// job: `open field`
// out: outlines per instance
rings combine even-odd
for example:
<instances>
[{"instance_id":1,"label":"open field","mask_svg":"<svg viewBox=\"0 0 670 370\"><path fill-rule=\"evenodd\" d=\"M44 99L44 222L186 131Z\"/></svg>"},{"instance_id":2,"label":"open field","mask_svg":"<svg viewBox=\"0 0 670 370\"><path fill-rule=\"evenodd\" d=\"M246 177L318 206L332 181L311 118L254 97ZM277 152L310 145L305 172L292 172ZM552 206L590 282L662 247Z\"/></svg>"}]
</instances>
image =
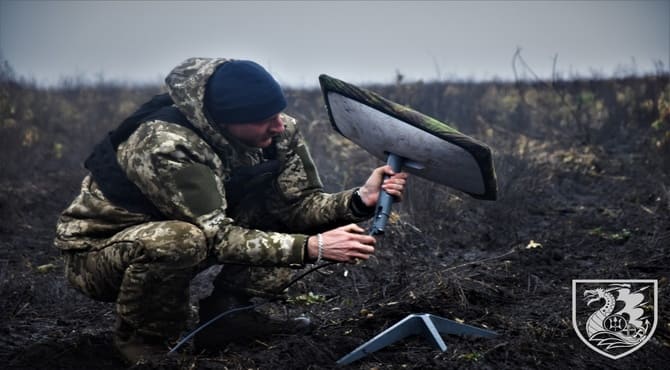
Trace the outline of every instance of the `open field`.
<instances>
[{"instance_id":1,"label":"open field","mask_svg":"<svg viewBox=\"0 0 670 370\"><path fill-rule=\"evenodd\" d=\"M449 348L444 354L419 337L402 341L349 366L356 369L518 368L666 368L670 358L670 80L666 75L619 79L564 81L553 83L420 83L368 87L386 97L446 122L492 146L499 183L499 201L487 202L412 177L405 202L396 207L399 215L381 240L376 257L361 265L340 265L310 275L295 285L290 313L308 312L319 325L311 335L269 338L243 346L231 345L220 355L204 354L188 359L170 359L155 368L229 369L333 368L337 359L410 313L430 313L495 330L500 334L494 339L445 338ZM81 86L41 89L3 79L0 83L0 353L0 365L11 368L124 368L112 346L113 304L93 302L67 285L58 251L51 246L57 215L77 193L84 171L81 164L96 141L143 102L159 91L159 87ZM572 326L572 279L658 279L658 325L651 340L635 353L615 361L595 353L579 340ZM337 135L329 125L319 90L290 90L288 113L298 118L327 190L336 191L361 184L378 161ZM193 291L194 301L207 290L207 275L202 275Z\"/></svg>"}]
</instances>

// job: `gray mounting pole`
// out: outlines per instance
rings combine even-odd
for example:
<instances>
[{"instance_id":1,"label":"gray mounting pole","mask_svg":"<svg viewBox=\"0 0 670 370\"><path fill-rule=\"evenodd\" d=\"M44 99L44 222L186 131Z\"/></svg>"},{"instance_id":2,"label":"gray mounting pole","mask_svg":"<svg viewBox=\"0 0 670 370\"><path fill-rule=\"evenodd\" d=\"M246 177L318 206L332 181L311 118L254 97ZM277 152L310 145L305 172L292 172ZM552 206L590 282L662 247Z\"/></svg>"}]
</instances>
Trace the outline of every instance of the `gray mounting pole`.
<instances>
[{"instance_id":1,"label":"gray mounting pole","mask_svg":"<svg viewBox=\"0 0 670 370\"><path fill-rule=\"evenodd\" d=\"M390 215L394 199L386 191L382 190L377 203L376 208L373 225L369 233L371 235L378 235L384 233L384 229ZM403 164L403 158L393 153L388 154L387 164L390 165L394 172L400 172ZM390 176L385 175L384 180Z\"/></svg>"},{"instance_id":2,"label":"gray mounting pole","mask_svg":"<svg viewBox=\"0 0 670 370\"><path fill-rule=\"evenodd\" d=\"M496 332L475 327L437 316L429 314L411 314L400 321L357 348L337 361L337 365L342 366L349 364L362 358L374 352L411 335L423 335L428 338L431 342L443 352L447 350L447 346L443 340L440 334L466 335L489 338L497 335Z\"/></svg>"}]
</instances>

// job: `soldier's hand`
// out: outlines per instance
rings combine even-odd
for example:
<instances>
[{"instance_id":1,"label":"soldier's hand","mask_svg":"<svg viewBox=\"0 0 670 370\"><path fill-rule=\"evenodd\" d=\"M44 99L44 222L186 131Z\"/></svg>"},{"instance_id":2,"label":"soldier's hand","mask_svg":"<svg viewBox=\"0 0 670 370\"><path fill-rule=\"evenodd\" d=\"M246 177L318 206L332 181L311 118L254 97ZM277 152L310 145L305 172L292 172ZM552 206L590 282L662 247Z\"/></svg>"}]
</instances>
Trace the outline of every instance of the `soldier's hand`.
<instances>
[{"instance_id":1,"label":"soldier's hand","mask_svg":"<svg viewBox=\"0 0 670 370\"><path fill-rule=\"evenodd\" d=\"M322 254L322 259L340 262L356 263L357 259L362 259L367 260L374 252L374 246L376 241L374 237L364 234L364 229L355 224L351 224L328 231L321 234L323 247ZM316 260L318 253L318 240L317 236L311 236L308 240L308 250L309 256L312 260Z\"/></svg>"},{"instance_id":2,"label":"soldier's hand","mask_svg":"<svg viewBox=\"0 0 670 370\"><path fill-rule=\"evenodd\" d=\"M366 206L371 207L375 206L380 194L380 188L386 191L398 201L402 200L402 198L408 174L403 172L395 173L389 165L385 165L375 169L365 183L360 189L360 193L361 199ZM389 175L389 178L384 180L384 175Z\"/></svg>"}]
</instances>

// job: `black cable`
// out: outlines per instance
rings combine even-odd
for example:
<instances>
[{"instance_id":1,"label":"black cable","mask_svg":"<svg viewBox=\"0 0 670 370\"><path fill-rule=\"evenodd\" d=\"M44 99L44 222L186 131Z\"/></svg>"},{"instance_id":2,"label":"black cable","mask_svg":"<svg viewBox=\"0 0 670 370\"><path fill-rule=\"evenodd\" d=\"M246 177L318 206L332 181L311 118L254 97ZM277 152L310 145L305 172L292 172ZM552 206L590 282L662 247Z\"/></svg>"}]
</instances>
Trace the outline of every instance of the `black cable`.
<instances>
[{"instance_id":1,"label":"black cable","mask_svg":"<svg viewBox=\"0 0 670 370\"><path fill-rule=\"evenodd\" d=\"M168 355L172 354L199 332L214 322L229 314L250 309L254 309L279 300L279 298L273 298L262 302L245 306L235 307L219 314L190 332L177 343L168 353ZM328 262L323 264L317 265L290 280L288 283L281 287L278 291L283 291L287 289L295 283L307 275L320 269L337 263L339 262Z\"/></svg>"},{"instance_id":2,"label":"black cable","mask_svg":"<svg viewBox=\"0 0 670 370\"><path fill-rule=\"evenodd\" d=\"M264 302L233 308L221 313L195 329L188 334L175 345L168 353L169 354L173 353L196 334L217 320L227 315L232 313L249 309L253 309L278 300L280 298L275 298L273 299L269 299ZM323 264L317 265L311 268L305 272L292 279L278 290L278 291L282 292L307 275L320 269L340 262L328 262ZM368 235L374 236L375 235L380 234L373 224L368 231ZM381 209L378 204L377 209L378 209L377 214Z\"/></svg>"},{"instance_id":3,"label":"black cable","mask_svg":"<svg viewBox=\"0 0 670 370\"><path fill-rule=\"evenodd\" d=\"M253 309L271 302L272 301L266 301L266 302L233 308L219 314L205 323L201 325L192 331L179 341L168 353L169 356L191 339L194 336L199 332L208 326L212 323L225 316L234 312L243 311L249 309Z\"/></svg>"}]
</instances>

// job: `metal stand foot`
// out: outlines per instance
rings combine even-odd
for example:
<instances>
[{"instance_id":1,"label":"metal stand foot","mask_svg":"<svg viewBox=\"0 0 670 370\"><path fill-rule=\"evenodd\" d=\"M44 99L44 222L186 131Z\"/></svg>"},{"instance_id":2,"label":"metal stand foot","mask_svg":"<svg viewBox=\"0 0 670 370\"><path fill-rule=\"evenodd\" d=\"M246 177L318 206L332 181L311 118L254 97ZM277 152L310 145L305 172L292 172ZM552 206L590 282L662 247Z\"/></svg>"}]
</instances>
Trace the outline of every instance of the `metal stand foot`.
<instances>
[{"instance_id":1,"label":"metal stand foot","mask_svg":"<svg viewBox=\"0 0 670 370\"><path fill-rule=\"evenodd\" d=\"M489 338L498 335L495 332L460 323L434 315L428 314L411 314L406 317L391 327L376 336L337 361L338 366L347 365L393 343L394 343L408 336L421 334L428 338L437 347L442 351L446 351L447 347L440 334L468 335L472 336Z\"/></svg>"}]
</instances>

